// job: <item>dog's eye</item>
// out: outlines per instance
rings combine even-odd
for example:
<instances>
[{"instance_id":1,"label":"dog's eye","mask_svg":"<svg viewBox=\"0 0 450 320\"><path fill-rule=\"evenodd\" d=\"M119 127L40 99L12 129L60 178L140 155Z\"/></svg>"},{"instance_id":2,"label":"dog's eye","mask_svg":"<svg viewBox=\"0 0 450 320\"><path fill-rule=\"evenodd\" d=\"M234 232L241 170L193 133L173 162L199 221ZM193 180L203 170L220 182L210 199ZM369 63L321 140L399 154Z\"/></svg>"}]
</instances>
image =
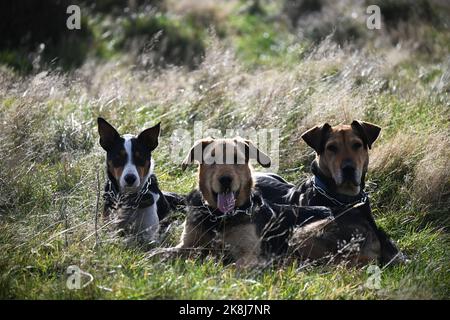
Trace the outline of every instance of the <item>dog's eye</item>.
<instances>
[{"instance_id":1,"label":"dog's eye","mask_svg":"<svg viewBox=\"0 0 450 320\"><path fill-rule=\"evenodd\" d=\"M357 150L362 147L362 144L358 142L357 142L353 144L352 147L354 150Z\"/></svg>"},{"instance_id":2,"label":"dog's eye","mask_svg":"<svg viewBox=\"0 0 450 320\"><path fill-rule=\"evenodd\" d=\"M335 145L328 145L327 148L328 151L335 153L339 150L338 149Z\"/></svg>"}]
</instances>

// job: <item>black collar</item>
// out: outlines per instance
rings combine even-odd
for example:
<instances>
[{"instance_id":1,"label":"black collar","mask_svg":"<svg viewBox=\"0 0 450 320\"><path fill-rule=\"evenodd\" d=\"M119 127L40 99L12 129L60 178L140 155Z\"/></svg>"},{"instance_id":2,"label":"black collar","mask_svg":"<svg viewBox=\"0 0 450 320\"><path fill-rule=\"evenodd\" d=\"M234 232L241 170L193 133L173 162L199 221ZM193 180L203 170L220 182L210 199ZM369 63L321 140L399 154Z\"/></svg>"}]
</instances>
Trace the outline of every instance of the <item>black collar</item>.
<instances>
[{"instance_id":1,"label":"black collar","mask_svg":"<svg viewBox=\"0 0 450 320\"><path fill-rule=\"evenodd\" d=\"M343 195L336 192L337 187L333 179L325 176L320 170L315 159L311 166L311 170L314 175L309 182L312 187L315 191L319 193L330 201L338 207L349 207L354 205L360 202L365 203L368 198L367 193L364 192L364 183L361 184L361 190L359 194L354 196Z\"/></svg>"},{"instance_id":2,"label":"black collar","mask_svg":"<svg viewBox=\"0 0 450 320\"><path fill-rule=\"evenodd\" d=\"M154 204L154 198L152 193L158 193L158 185L155 174L151 174L147 180L139 191L135 193L121 193L114 179L112 181L110 177L106 183L104 195L105 205L109 207L118 208L118 207L125 208L135 209L148 207Z\"/></svg>"}]
</instances>

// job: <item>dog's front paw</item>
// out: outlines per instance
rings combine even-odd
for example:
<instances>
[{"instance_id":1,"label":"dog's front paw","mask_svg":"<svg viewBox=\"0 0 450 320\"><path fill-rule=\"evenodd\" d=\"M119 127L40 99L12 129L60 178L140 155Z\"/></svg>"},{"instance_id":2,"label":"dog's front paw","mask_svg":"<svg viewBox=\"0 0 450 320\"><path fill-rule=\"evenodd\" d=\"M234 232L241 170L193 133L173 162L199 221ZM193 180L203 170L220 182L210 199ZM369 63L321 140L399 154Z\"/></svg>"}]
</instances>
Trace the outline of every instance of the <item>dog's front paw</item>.
<instances>
[{"instance_id":1,"label":"dog's front paw","mask_svg":"<svg viewBox=\"0 0 450 320\"><path fill-rule=\"evenodd\" d=\"M247 270L257 268L263 265L264 263L260 257L256 256L246 256L240 258L236 260L235 265L238 270Z\"/></svg>"},{"instance_id":2,"label":"dog's front paw","mask_svg":"<svg viewBox=\"0 0 450 320\"><path fill-rule=\"evenodd\" d=\"M178 257L181 253L182 252L178 249L180 248L172 247L168 247L170 248L156 248L152 250L149 252L148 253L146 257L150 259L156 256L160 256L167 259L168 258L173 258Z\"/></svg>"}]
</instances>

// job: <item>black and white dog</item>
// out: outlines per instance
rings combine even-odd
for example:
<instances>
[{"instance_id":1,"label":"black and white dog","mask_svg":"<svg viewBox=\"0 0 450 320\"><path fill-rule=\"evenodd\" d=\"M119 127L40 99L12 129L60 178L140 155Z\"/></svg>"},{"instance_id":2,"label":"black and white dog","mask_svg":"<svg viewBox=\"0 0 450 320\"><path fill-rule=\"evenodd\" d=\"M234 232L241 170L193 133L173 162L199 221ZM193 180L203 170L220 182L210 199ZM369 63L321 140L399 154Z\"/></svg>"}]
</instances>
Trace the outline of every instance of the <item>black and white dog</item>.
<instances>
[{"instance_id":1,"label":"black and white dog","mask_svg":"<svg viewBox=\"0 0 450 320\"><path fill-rule=\"evenodd\" d=\"M152 157L152 152L158 145L160 130L160 123L143 131L137 136L127 134L120 136L116 129L105 120L98 117L98 130L100 137L100 144L107 153L106 162L107 180L104 195L105 202L103 215L105 219L112 219L117 229L128 234L135 235L141 240L148 242L157 240L161 219L163 219L174 206L182 201L182 197L174 193L162 192L159 188L156 177L153 172L154 164Z\"/></svg>"}]
</instances>

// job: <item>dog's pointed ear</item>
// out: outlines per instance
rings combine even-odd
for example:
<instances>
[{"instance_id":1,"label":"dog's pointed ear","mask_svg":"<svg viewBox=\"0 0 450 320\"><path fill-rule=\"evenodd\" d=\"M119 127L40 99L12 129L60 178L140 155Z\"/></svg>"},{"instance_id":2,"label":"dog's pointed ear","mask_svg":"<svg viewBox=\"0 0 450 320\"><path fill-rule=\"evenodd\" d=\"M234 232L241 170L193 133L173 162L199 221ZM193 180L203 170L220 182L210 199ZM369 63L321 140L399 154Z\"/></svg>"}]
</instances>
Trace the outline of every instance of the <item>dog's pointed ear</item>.
<instances>
[{"instance_id":1,"label":"dog's pointed ear","mask_svg":"<svg viewBox=\"0 0 450 320\"><path fill-rule=\"evenodd\" d=\"M104 119L100 117L97 118L98 127L98 131L100 136L100 141L99 139L100 144L105 151L109 151L113 147L115 143L120 137L120 136L116 129Z\"/></svg>"},{"instance_id":2,"label":"dog's pointed ear","mask_svg":"<svg viewBox=\"0 0 450 320\"><path fill-rule=\"evenodd\" d=\"M312 148L319 154L323 152L326 140L329 133L331 129L331 126L327 123L326 123L321 126L316 126L308 130L301 135L301 138Z\"/></svg>"},{"instance_id":3,"label":"dog's pointed ear","mask_svg":"<svg viewBox=\"0 0 450 320\"><path fill-rule=\"evenodd\" d=\"M265 153L260 150L249 140L243 140L243 141L245 145L245 151L246 159L255 159L262 167L267 168L271 166L271 160L269 156Z\"/></svg>"},{"instance_id":4,"label":"dog's pointed ear","mask_svg":"<svg viewBox=\"0 0 450 320\"><path fill-rule=\"evenodd\" d=\"M377 139L381 130L382 129L378 126L370 123L357 120L354 120L351 124L352 129L356 131L359 134L363 141L368 147L370 149L375 140Z\"/></svg>"},{"instance_id":5,"label":"dog's pointed ear","mask_svg":"<svg viewBox=\"0 0 450 320\"><path fill-rule=\"evenodd\" d=\"M151 151L153 151L158 145L158 141L160 133L160 122L154 126L143 131L138 135L137 139L147 147Z\"/></svg>"},{"instance_id":6,"label":"dog's pointed ear","mask_svg":"<svg viewBox=\"0 0 450 320\"><path fill-rule=\"evenodd\" d=\"M198 140L190 150L186 156L182 163L182 170L184 171L190 165L194 163L194 161L198 161L198 162L202 163L203 159L203 152L206 147L207 146L215 140L211 138L208 138L204 139Z\"/></svg>"}]
</instances>

